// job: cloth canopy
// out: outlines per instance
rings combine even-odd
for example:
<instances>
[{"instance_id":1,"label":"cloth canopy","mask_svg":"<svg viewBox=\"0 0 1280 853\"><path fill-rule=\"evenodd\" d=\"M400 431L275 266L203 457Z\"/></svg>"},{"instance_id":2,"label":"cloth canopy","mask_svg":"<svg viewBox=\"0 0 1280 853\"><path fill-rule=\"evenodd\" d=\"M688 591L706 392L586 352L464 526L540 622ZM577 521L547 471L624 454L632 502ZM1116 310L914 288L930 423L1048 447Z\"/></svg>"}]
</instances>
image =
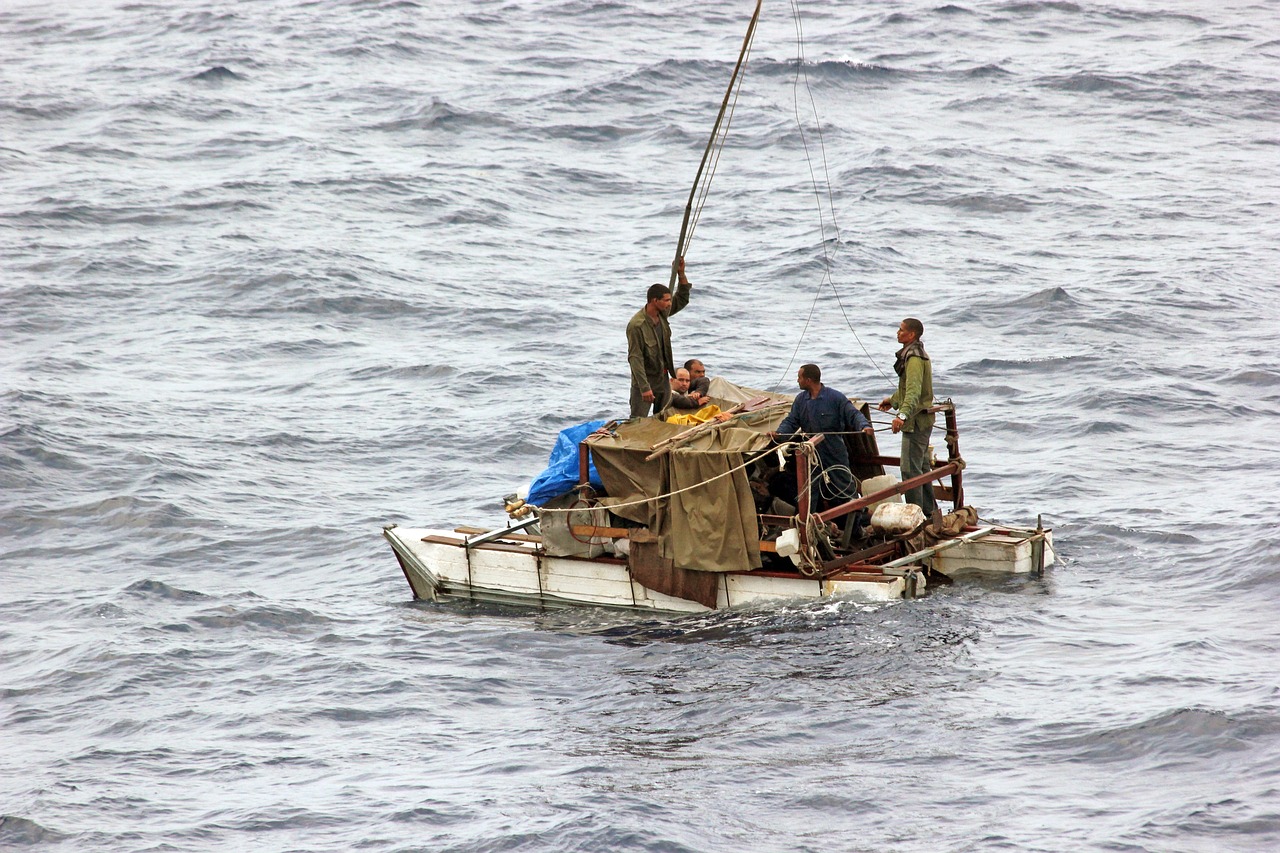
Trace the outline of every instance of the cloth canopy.
<instances>
[{"instance_id":1,"label":"cloth canopy","mask_svg":"<svg viewBox=\"0 0 1280 853\"><path fill-rule=\"evenodd\" d=\"M620 424L615 435L593 438L588 447L608 496L600 502L618 515L648 527L658 537L661 556L671 559L677 568L718 572L747 570L760 567L758 521L746 470L731 471L752 456L771 447L767 433L775 429L788 410L783 405L737 417L729 424L712 429L649 463L644 460L655 444L691 429L646 417ZM657 500L636 504L638 500L671 494Z\"/></svg>"}]
</instances>

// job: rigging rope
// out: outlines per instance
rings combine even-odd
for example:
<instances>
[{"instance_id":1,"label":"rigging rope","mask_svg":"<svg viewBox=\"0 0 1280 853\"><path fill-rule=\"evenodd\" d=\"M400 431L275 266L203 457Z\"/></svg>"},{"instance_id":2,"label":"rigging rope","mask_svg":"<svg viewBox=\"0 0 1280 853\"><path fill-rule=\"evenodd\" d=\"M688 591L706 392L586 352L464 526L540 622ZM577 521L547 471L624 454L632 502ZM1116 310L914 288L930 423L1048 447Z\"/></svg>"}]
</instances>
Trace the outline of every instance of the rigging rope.
<instances>
[{"instance_id":1,"label":"rigging rope","mask_svg":"<svg viewBox=\"0 0 1280 853\"><path fill-rule=\"evenodd\" d=\"M775 390L786 381L809 329L824 285L830 286L847 326L869 361L887 383L893 384L860 339L839 294L831 274L833 252L839 250L842 238L835 212L832 185L830 178L821 123L805 66L803 25L796 0L790 0L796 32L796 74L792 82L793 110L805 155L818 210L823 260L823 274L819 281L806 321L792 356L779 379L770 390ZM829 254L827 249L826 222L822 196L800 113L798 90L802 76L813 114L822 164L823 178L827 191L827 203L835 236L835 250Z\"/></svg>"},{"instance_id":2,"label":"rigging rope","mask_svg":"<svg viewBox=\"0 0 1280 853\"><path fill-rule=\"evenodd\" d=\"M796 74L792 81L793 109L818 209L823 271L797 344L782 375L770 390L776 390L785 382L810 328L824 285L829 285L847 326L870 363L887 383L893 384L863 343L854 326L831 274L834 253L840 249L842 238L834 207L834 198L821 123L806 68L803 27L797 0L790 0L796 32ZM677 275L677 263L687 252L702 215L736 110L762 4L757 0L741 51L691 190L677 244L676 258L673 262L669 286L674 286ZM802 78L814 119L827 198L824 210L821 190L800 111L799 86ZM829 210L835 240L834 249L828 252L826 215Z\"/></svg>"},{"instance_id":3,"label":"rigging rope","mask_svg":"<svg viewBox=\"0 0 1280 853\"><path fill-rule=\"evenodd\" d=\"M777 447L770 447L733 468L707 479L686 487L651 497L615 504L597 504L605 509L612 511L616 509L646 504L661 500L699 488L707 484L723 478L747 467L768 454L776 452ZM582 507L570 508L537 508L540 513L562 512L567 513L584 511ZM678 450L673 452L682 452Z\"/></svg>"}]
</instances>

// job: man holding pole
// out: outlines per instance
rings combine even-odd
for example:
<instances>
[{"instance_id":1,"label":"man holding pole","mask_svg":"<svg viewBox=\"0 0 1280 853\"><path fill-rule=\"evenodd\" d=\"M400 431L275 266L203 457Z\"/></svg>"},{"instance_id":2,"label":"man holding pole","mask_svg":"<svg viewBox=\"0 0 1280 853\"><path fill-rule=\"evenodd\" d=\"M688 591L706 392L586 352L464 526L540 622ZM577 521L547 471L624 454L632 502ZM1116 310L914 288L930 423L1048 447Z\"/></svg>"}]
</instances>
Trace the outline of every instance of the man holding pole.
<instances>
[{"instance_id":1,"label":"man holding pole","mask_svg":"<svg viewBox=\"0 0 1280 853\"><path fill-rule=\"evenodd\" d=\"M928 446L936 415L926 410L933 406L931 363L921 341L924 331L922 322L914 318L907 318L902 321L897 332L897 341L904 346L896 353L894 369L898 376L898 392L880 402L878 409L884 413L896 408L899 413L892 423L892 432L902 434L900 469L903 481L931 471ZM906 491L905 499L921 508L928 519L936 506L931 483Z\"/></svg>"},{"instance_id":2,"label":"man holding pole","mask_svg":"<svg viewBox=\"0 0 1280 853\"><path fill-rule=\"evenodd\" d=\"M686 306L690 297L691 285L685 275L684 259L680 256L674 265L679 281L675 297L667 285L655 284L648 289L646 305L631 318L626 327L627 349L631 376L630 397L630 417L648 416L651 405L655 413L662 411L668 404L671 392L669 381L675 374L668 317Z\"/></svg>"}]
</instances>

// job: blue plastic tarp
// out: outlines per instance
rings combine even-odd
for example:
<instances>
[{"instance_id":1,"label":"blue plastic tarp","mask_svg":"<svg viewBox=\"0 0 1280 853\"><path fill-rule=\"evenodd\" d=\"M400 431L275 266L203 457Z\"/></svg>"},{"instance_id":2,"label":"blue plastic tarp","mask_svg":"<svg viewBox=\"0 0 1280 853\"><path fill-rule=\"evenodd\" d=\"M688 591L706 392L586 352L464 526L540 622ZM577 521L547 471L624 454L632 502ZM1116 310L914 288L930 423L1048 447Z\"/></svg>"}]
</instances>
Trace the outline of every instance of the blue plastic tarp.
<instances>
[{"instance_id":1,"label":"blue plastic tarp","mask_svg":"<svg viewBox=\"0 0 1280 853\"><path fill-rule=\"evenodd\" d=\"M607 420L597 420L564 429L560 432L555 445L550 454L547 467L532 483L526 500L529 504L540 506L553 499L569 492L579 482L579 445L582 440L605 424ZM589 482L598 491L604 491L593 461L589 469Z\"/></svg>"}]
</instances>

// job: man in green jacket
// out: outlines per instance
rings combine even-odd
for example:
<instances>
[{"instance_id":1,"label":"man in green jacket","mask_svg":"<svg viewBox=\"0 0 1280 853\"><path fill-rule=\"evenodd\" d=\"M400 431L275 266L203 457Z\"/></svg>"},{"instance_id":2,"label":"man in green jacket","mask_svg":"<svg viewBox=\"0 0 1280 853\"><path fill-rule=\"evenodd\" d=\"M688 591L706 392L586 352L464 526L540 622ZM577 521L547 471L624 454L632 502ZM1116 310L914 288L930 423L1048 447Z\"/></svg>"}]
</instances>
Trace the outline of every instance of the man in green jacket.
<instances>
[{"instance_id":1,"label":"man in green jacket","mask_svg":"<svg viewBox=\"0 0 1280 853\"><path fill-rule=\"evenodd\" d=\"M679 258L676 263L678 278L677 292L674 297L667 285L655 284L648 289L646 305L631 318L626 327L627 347L631 378L630 395L630 417L647 416L652 405L654 413L662 411L669 403L671 391L669 379L676 376L671 346L671 334L668 317L684 308L689 301L691 285L685 275L684 258Z\"/></svg>"},{"instance_id":2,"label":"man in green jacket","mask_svg":"<svg viewBox=\"0 0 1280 853\"><path fill-rule=\"evenodd\" d=\"M894 369L898 376L898 392L880 402L878 409L884 413L896 408L899 413L892 423L892 432L902 434L900 469L903 481L932 471L928 451L930 435L935 421L935 415L927 411L933 404L931 363L921 341L924 332L923 325L917 318L907 318L902 321L897 333L897 341L904 346L896 353ZM931 483L905 492L905 499L921 508L928 518L936 506Z\"/></svg>"}]
</instances>

